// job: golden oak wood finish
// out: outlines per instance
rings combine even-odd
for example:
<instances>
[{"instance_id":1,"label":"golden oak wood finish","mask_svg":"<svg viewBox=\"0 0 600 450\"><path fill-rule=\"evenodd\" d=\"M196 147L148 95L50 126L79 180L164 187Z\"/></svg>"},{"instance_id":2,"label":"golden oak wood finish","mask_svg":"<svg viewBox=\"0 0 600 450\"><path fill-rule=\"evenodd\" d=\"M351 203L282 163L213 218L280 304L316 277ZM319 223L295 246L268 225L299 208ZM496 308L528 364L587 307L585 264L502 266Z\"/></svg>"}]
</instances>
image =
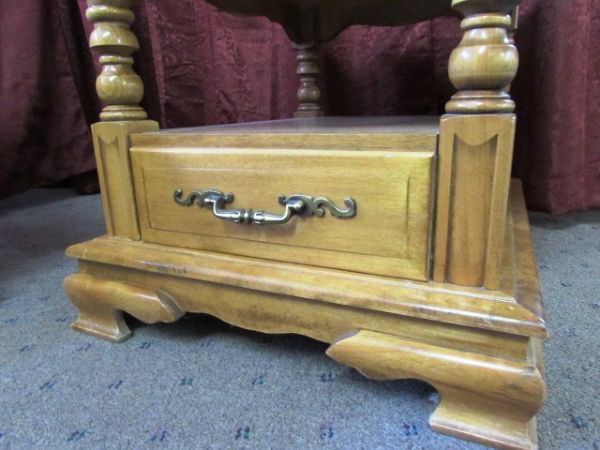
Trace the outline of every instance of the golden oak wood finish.
<instances>
[{"instance_id":1,"label":"golden oak wood finish","mask_svg":"<svg viewBox=\"0 0 600 450\"><path fill-rule=\"evenodd\" d=\"M433 276L434 281L495 289L499 287L511 167L516 118L512 114L514 103L507 91L516 73L518 65L518 52L506 32L516 23L510 16L519 1L453 0L453 7L462 12L465 17L461 24L464 34L459 46L453 51L449 63L449 76L458 91L446 105L447 115L443 116L440 123L439 167L435 238L435 254Z\"/></svg>"},{"instance_id":2,"label":"golden oak wood finish","mask_svg":"<svg viewBox=\"0 0 600 450\"><path fill-rule=\"evenodd\" d=\"M359 308L373 307L387 313L474 327L518 335L544 337L546 333L544 321L538 313L541 303L539 285L531 281L537 274L531 272L530 261L525 258L532 253L531 242L524 239L529 229L521 221L527 217L521 215L512 233L513 238L506 241L505 253L511 256L511 266L503 273L517 289L518 299L500 291L483 291L479 289L427 282L418 282L386 277L376 277L349 272L214 253L196 251L119 239L100 238L69 249L68 255L79 259L163 274L184 275L195 280L212 282L276 294L291 294L298 297L321 299L328 302ZM522 199L517 197L512 200L516 207L522 208ZM340 286L344 289L330 289ZM517 232L517 227L525 227Z\"/></svg>"},{"instance_id":3,"label":"golden oak wood finish","mask_svg":"<svg viewBox=\"0 0 600 450\"><path fill-rule=\"evenodd\" d=\"M203 143L201 133L194 142L197 147L181 148L192 134L176 135L168 147L134 146L131 150L139 218L144 241L197 249L364 272L426 280L429 274L430 231L432 203L432 177L435 149L431 144L420 150L405 151L396 143L405 141L410 149L425 143L422 137L411 142L411 128L406 131L402 124L391 124L377 128L361 127L360 134L371 136L365 148L353 141L352 132L332 134L330 141L342 136L347 147L343 150L294 148L296 141L290 136L277 136L287 141L289 148L252 148L245 138L235 147L211 149ZM173 200L173 191L183 189L184 196L195 190L205 190L210 188L234 194L235 198L230 207L279 212L283 209L277 201L279 195L304 194L327 197L341 207L346 197L354 199L357 205L356 217L340 219L327 214L323 217L293 217L291 221L282 225L251 226L229 222L215 217L208 208L182 207ZM324 119L311 120L296 132L306 139L314 139L313 131ZM341 128L350 129L358 121L338 119ZM249 124L244 127L246 133L253 134L253 125ZM228 128L215 128L215 134ZM424 118L423 127L431 120ZM298 121L285 121L291 125Z\"/></svg>"},{"instance_id":4,"label":"golden oak wood finish","mask_svg":"<svg viewBox=\"0 0 600 450\"><path fill-rule=\"evenodd\" d=\"M434 280L470 286L483 286L489 289L498 289L507 206L515 125L515 115L446 115L441 118L440 133L439 163L435 243Z\"/></svg>"},{"instance_id":5,"label":"golden oak wood finish","mask_svg":"<svg viewBox=\"0 0 600 450\"><path fill-rule=\"evenodd\" d=\"M65 290L81 313L73 328L117 342L131 334L121 316L124 311L147 323L174 321L186 312L208 313L237 326L269 333L298 333L330 343L328 355L372 377L385 379L418 378L438 388L442 399L430 420L432 429L491 446L508 449L537 449L535 415L543 403L545 389L540 341L546 334L539 284L521 186L509 180L515 122L514 104L507 93L519 60L508 33L516 0L452 0L356 2L342 9L342 2L290 0L274 3L255 0L210 1L239 12L262 14L281 21L296 42L322 42L352 23L406 23L449 12L450 4L463 14L464 39L453 53L448 70L457 90L442 118L310 118L237 125L160 131L139 106L143 85L131 68L131 54L139 46L129 27L133 19L130 0L89 0L88 18L96 25L90 44L100 54L103 67L96 86L106 109L93 129L108 235L69 248L66 254L78 260L79 272L66 278ZM234 207L279 210L274 197L299 193L329 197L339 204L348 195L357 198L358 214L352 219L294 217L289 223L262 227L220 222L208 209L176 205L172 193L177 187L187 190L213 188L235 193ZM315 112L314 66L305 70L306 104ZM308 5L299 14L284 13Z\"/></svg>"},{"instance_id":6,"label":"golden oak wood finish","mask_svg":"<svg viewBox=\"0 0 600 450\"><path fill-rule=\"evenodd\" d=\"M133 184L129 156L129 137L132 133L158 130L158 123L146 119L147 115L143 108L139 106L144 90L142 80L132 69L133 59L130 55L139 48L138 40L129 27L135 18L130 8L134 0L89 0L86 16L95 26L90 38L90 48L98 52L103 69L96 81L96 90L105 107L100 115L102 122L92 125L92 132L102 198L104 215L108 234L133 239L141 239L134 200Z\"/></svg>"},{"instance_id":7,"label":"golden oak wood finish","mask_svg":"<svg viewBox=\"0 0 600 450\"><path fill-rule=\"evenodd\" d=\"M263 260L181 249L118 238L105 237L71 247L67 254L79 260L80 272L66 280L67 291L83 315L74 325L77 329L113 340L122 340L128 331L119 326L120 311L124 310L144 322L169 321L180 311L208 313L238 326L270 333L300 333L333 344L328 353L333 357L377 378L397 379L407 377L423 379L441 391L442 402L431 419L432 426L441 431L505 448L534 448L533 440L523 431L532 426L531 419L543 401L544 385L532 347L546 334L543 319L534 312L540 308L539 286L530 277L532 250L520 186L515 183L511 206L512 239L507 239L506 254L512 254L516 272L507 270L506 275L514 279L518 300L500 292L484 292L478 289L423 282L414 282Z\"/></svg>"},{"instance_id":8,"label":"golden oak wood finish","mask_svg":"<svg viewBox=\"0 0 600 450\"><path fill-rule=\"evenodd\" d=\"M131 334L123 318L123 311L146 323L167 322L173 322L182 316L184 312L166 293L151 290L144 287L132 285L122 282L102 280L83 273L75 273L66 278L64 284L65 290L79 311L79 318L71 325L74 329L106 339L117 342L124 340Z\"/></svg>"},{"instance_id":9,"label":"golden oak wood finish","mask_svg":"<svg viewBox=\"0 0 600 450\"><path fill-rule=\"evenodd\" d=\"M131 133L158 130L158 122L145 120L138 121L102 122L92 125L95 154L102 198L104 217L108 234L137 240L141 239L134 195L133 181L130 160L130 144L129 137Z\"/></svg>"},{"instance_id":10,"label":"golden oak wood finish","mask_svg":"<svg viewBox=\"0 0 600 450\"><path fill-rule=\"evenodd\" d=\"M514 103L507 91L516 73L518 65L518 52L507 33L516 23L510 15L515 13L515 8L520 0L453 0L451 5L465 16L461 23L461 27L464 32L463 37L457 48L451 54L448 68L450 79L458 91L446 105L446 112L451 113L511 113L514 109Z\"/></svg>"},{"instance_id":11,"label":"golden oak wood finish","mask_svg":"<svg viewBox=\"0 0 600 450\"><path fill-rule=\"evenodd\" d=\"M512 449L530 448L538 443L534 416L542 405L545 395L544 381L535 358L517 361L446 348L376 332L363 330L339 339L328 348L327 354L343 364L356 368L368 377L386 380L392 379L415 378L426 381L439 391L442 400L430 419L430 425L435 430L488 445ZM539 340L533 339L530 345L539 347Z\"/></svg>"},{"instance_id":12,"label":"golden oak wood finish","mask_svg":"<svg viewBox=\"0 0 600 450\"><path fill-rule=\"evenodd\" d=\"M132 53L139 49L138 40L129 27L134 20L134 15L130 8L134 0L88 0L88 7L86 14L88 20L94 24L94 30L90 37L90 48L97 51L100 55L99 61L103 66L102 73L97 77L96 86L97 94L106 105L99 117L104 121L141 120L148 118L146 112L139 104L143 96L144 88L141 78L135 73L132 67L133 63Z\"/></svg>"},{"instance_id":13,"label":"golden oak wood finish","mask_svg":"<svg viewBox=\"0 0 600 450\"><path fill-rule=\"evenodd\" d=\"M345 150L360 149L386 150L393 149L407 151L436 151L439 129L439 118L434 116L400 116L398 117L327 117L292 119L187 128L168 129L131 135L132 147L217 148L225 148L232 147L249 148L312 149Z\"/></svg>"}]
</instances>

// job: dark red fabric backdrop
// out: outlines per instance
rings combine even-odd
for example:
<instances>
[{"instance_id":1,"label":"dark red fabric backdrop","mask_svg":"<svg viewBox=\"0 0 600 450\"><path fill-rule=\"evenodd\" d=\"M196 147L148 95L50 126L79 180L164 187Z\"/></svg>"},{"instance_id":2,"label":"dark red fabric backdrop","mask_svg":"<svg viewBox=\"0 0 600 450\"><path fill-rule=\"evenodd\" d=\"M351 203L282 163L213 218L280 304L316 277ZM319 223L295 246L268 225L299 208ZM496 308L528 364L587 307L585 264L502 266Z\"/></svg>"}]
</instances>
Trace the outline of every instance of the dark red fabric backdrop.
<instances>
[{"instance_id":1,"label":"dark red fabric backdrop","mask_svg":"<svg viewBox=\"0 0 600 450\"><path fill-rule=\"evenodd\" d=\"M517 104L518 124L514 171L524 182L529 208L559 213L600 206L600 0L524 0L516 40L522 63L512 91ZM135 64L146 85L145 105L151 117L167 127L261 120L291 116L295 108L295 60L289 42L281 28L263 18L240 17L220 12L200 0L139 0L135 28L142 45ZM81 17L86 5L83 0L5 0L0 3L0 125L0 196L7 196L46 181L57 181L94 168L88 124L96 120L99 106L93 92L94 63L85 44L89 26ZM447 57L460 38L457 19L442 18L407 27L387 28L351 27L323 48L322 55L324 106L329 115L440 114L453 89L447 78Z\"/></svg>"}]
</instances>

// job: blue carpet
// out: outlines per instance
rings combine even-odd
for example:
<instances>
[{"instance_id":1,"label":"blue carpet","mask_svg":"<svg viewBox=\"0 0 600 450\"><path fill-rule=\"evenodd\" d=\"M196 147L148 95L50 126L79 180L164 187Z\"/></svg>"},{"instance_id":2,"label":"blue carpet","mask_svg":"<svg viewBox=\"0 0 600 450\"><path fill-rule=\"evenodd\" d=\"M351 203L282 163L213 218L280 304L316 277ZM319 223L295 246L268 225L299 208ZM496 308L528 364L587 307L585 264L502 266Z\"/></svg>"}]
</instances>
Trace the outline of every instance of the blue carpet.
<instances>
[{"instance_id":1,"label":"blue carpet","mask_svg":"<svg viewBox=\"0 0 600 450\"><path fill-rule=\"evenodd\" d=\"M66 190L35 190L0 203L0 449L433 449L477 449L482 447L431 432L426 423L439 398L430 386L416 381L373 382L325 357L325 344L295 335L266 335L234 328L207 316L189 315L174 324L148 326L133 322L134 338L117 345L71 331L69 325L77 315L63 293L62 279L75 270L75 263L63 255L67 245L105 233L98 196L78 197ZM545 292L546 313L551 335L545 349L549 396L538 422L541 449L600 450L600 210L561 217L531 214L535 244Z\"/></svg>"}]
</instances>

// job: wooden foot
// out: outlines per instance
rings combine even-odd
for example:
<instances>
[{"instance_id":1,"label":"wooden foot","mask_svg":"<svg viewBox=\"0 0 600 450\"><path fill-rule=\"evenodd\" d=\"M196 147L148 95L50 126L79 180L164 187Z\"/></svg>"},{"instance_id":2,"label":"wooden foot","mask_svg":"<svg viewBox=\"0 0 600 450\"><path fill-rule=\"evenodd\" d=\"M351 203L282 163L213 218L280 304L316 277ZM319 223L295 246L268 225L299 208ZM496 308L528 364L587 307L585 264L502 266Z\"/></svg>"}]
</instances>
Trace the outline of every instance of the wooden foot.
<instances>
[{"instance_id":1,"label":"wooden foot","mask_svg":"<svg viewBox=\"0 0 600 450\"><path fill-rule=\"evenodd\" d=\"M545 392L543 377L535 362L537 352L532 347L528 360L522 361L511 360L405 340L399 337L368 331L360 331L344 337L333 343L326 352L329 356L341 363L355 368L368 377L379 379L397 379L412 378L422 380L434 386L440 392L441 402L430 419L430 425L434 430L486 445L504 449L537 449L535 415L543 403ZM532 346L539 345L539 341L533 340Z\"/></svg>"},{"instance_id":2,"label":"wooden foot","mask_svg":"<svg viewBox=\"0 0 600 450\"><path fill-rule=\"evenodd\" d=\"M123 311L146 323L167 322L173 322L185 313L170 296L163 292L156 291L125 283L107 280L82 273L76 273L67 277L64 282L65 291L73 303L79 310L79 317L72 325L73 329L118 343L129 337L131 333L123 318Z\"/></svg>"}]
</instances>

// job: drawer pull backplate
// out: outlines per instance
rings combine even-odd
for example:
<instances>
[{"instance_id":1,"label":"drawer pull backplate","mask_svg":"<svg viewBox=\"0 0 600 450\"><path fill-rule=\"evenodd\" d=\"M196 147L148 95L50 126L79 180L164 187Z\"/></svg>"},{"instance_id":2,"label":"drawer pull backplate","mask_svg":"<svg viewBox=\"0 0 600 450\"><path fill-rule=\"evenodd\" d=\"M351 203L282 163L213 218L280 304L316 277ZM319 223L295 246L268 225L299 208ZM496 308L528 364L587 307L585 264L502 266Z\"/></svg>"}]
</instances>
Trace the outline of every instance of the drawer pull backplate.
<instances>
[{"instance_id":1,"label":"drawer pull backplate","mask_svg":"<svg viewBox=\"0 0 600 450\"><path fill-rule=\"evenodd\" d=\"M332 216L339 218L351 218L355 216L357 207L356 202L348 197L344 199L345 209L340 208L327 198L323 197L316 197L300 194L294 194L287 197L281 194L277 200L285 209L283 213L277 214L266 212L261 210L245 209L224 209L225 205L233 202L234 194L226 193L213 189L198 191L193 191L184 199L182 189L176 189L173 195L176 203L183 206L189 206L195 203L200 207L212 209L214 215L219 218L237 223L264 225L271 224L283 224L289 221L293 215L323 217L327 208Z\"/></svg>"}]
</instances>

